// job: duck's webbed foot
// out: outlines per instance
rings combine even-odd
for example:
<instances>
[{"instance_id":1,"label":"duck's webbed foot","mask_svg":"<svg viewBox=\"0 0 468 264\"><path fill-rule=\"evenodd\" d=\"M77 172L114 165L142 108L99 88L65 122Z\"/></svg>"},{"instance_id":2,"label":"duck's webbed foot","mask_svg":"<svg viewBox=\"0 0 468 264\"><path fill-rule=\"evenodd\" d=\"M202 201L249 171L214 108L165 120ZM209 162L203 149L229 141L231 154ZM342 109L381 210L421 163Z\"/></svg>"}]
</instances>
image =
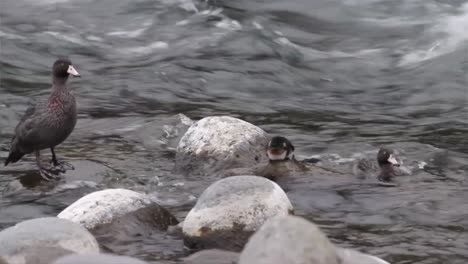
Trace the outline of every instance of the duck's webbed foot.
<instances>
[{"instance_id":1,"label":"duck's webbed foot","mask_svg":"<svg viewBox=\"0 0 468 264\"><path fill-rule=\"evenodd\" d=\"M54 148L50 148L52 154L52 158L50 162L55 168L57 170L63 173L67 171L68 170L73 170L75 169L74 166L69 163L62 161L58 161L55 153Z\"/></svg>"},{"instance_id":2,"label":"duck's webbed foot","mask_svg":"<svg viewBox=\"0 0 468 264\"><path fill-rule=\"evenodd\" d=\"M47 181L53 180L59 178L60 173L65 171L55 169L55 167L47 167L42 164L40 158L40 153L39 151L35 151L36 161L40 174L43 179Z\"/></svg>"},{"instance_id":3,"label":"duck's webbed foot","mask_svg":"<svg viewBox=\"0 0 468 264\"><path fill-rule=\"evenodd\" d=\"M48 181L53 180L60 178L60 173L63 171L55 170L54 167L49 167L39 166L39 171L42 178Z\"/></svg>"},{"instance_id":4,"label":"duck's webbed foot","mask_svg":"<svg viewBox=\"0 0 468 264\"><path fill-rule=\"evenodd\" d=\"M64 173L69 170L73 170L75 169L74 166L67 162L54 160L51 160L50 162L52 166L51 165L50 169L56 170L60 172Z\"/></svg>"}]
</instances>

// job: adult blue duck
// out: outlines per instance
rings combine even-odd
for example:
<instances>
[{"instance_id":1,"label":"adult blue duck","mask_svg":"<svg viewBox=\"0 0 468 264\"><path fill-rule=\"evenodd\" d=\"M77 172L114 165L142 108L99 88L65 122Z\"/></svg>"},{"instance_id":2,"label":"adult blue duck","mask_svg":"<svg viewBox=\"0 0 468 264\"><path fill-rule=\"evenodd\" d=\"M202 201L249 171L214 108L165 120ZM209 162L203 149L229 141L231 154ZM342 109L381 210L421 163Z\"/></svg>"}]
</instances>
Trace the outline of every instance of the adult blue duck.
<instances>
[{"instance_id":1,"label":"adult blue duck","mask_svg":"<svg viewBox=\"0 0 468 264\"><path fill-rule=\"evenodd\" d=\"M53 76L52 91L46 102L39 103L28 108L15 129L15 134L12 139L9 155L5 162L5 166L18 161L26 154L35 153L36 161L41 176L47 180L51 179L60 172L65 172L67 166L73 169L72 166L64 162L59 163L56 157L54 149L57 145L61 144L72 132L77 122L77 113L75 97L67 86L67 82L69 75L80 77L80 75L75 69L69 59L63 58L59 58L53 65ZM52 154L52 158L51 162L54 166L46 166L41 163L40 151L44 149L50 149Z\"/></svg>"}]
</instances>

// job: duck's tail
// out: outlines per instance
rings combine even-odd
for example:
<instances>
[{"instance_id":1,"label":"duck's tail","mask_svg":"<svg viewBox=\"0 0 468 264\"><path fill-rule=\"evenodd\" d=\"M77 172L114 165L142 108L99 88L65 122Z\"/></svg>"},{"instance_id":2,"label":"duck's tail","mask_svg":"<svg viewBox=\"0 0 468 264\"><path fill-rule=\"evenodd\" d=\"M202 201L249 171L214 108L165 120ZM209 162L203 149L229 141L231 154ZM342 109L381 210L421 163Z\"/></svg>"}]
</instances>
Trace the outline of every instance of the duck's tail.
<instances>
[{"instance_id":1,"label":"duck's tail","mask_svg":"<svg viewBox=\"0 0 468 264\"><path fill-rule=\"evenodd\" d=\"M15 138L13 138L9 155L5 161L4 166L6 166L10 163L14 163L20 160L26 153L24 153L18 150L16 146L16 142Z\"/></svg>"},{"instance_id":2,"label":"duck's tail","mask_svg":"<svg viewBox=\"0 0 468 264\"><path fill-rule=\"evenodd\" d=\"M20 159L26 154L18 151L13 151L15 152L10 152L10 153L4 164L4 166L6 166L10 163L14 163L20 160Z\"/></svg>"}]
</instances>

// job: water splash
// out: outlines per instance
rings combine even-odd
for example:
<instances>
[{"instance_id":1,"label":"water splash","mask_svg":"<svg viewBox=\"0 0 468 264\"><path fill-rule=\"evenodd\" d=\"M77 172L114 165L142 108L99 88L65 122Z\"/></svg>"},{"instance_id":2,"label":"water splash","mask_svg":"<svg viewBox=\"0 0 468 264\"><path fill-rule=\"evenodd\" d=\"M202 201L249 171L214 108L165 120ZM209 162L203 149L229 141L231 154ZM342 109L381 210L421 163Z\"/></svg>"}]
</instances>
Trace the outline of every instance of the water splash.
<instances>
[{"instance_id":1,"label":"water splash","mask_svg":"<svg viewBox=\"0 0 468 264\"><path fill-rule=\"evenodd\" d=\"M460 14L456 15L446 15L437 20L435 24L428 33L437 36L437 40L434 41L426 46L425 48L419 49L404 55L400 63L400 66L404 66L410 64L418 63L436 58L437 57L453 52L460 47L468 42L468 36L466 33L466 28L468 28L468 3L460 7Z\"/></svg>"}]
</instances>

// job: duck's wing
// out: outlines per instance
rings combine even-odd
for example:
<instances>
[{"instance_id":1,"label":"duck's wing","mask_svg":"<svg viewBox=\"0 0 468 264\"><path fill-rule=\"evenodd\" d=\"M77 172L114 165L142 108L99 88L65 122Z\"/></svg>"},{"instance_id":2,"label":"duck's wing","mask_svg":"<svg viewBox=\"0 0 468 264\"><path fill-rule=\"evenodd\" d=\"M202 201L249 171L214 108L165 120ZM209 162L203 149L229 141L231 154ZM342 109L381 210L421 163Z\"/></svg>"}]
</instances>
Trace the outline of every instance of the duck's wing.
<instances>
[{"instance_id":1,"label":"duck's wing","mask_svg":"<svg viewBox=\"0 0 468 264\"><path fill-rule=\"evenodd\" d=\"M369 159L359 159L353 166L353 173L357 176L365 176L363 177L370 176L374 176L378 173L379 169L378 164L375 162Z\"/></svg>"},{"instance_id":2,"label":"duck's wing","mask_svg":"<svg viewBox=\"0 0 468 264\"><path fill-rule=\"evenodd\" d=\"M15 132L18 133L18 130L22 125L24 123L35 116L42 114L45 110L47 106L46 103L41 100L40 102L36 104L32 104L28 107L24 113L15 129Z\"/></svg>"},{"instance_id":3,"label":"duck's wing","mask_svg":"<svg viewBox=\"0 0 468 264\"><path fill-rule=\"evenodd\" d=\"M25 144L23 140L24 136L24 124L27 123L36 111L36 105L31 105L24 113L15 129L15 134L11 139L9 155L6 160L4 164L6 167L10 162L14 163L21 159L23 156L29 152L29 148ZM26 136L27 139L31 138L31 136Z\"/></svg>"},{"instance_id":4,"label":"duck's wing","mask_svg":"<svg viewBox=\"0 0 468 264\"><path fill-rule=\"evenodd\" d=\"M15 136L22 145L34 144L38 141L41 134L39 130L42 125L43 120L45 119L46 113L46 105L43 103L39 103L35 105L32 105L26 110L15 129Z\"/></svg>"},{"instance_id":5,"label":"duck's wing","mask_svg":"<svg viewBox=\"0 0 468 264\"><path fill-rule=\"evenodd\" d=\"M29 106L23 115L20 120L20 123L24 122L26 120L32 116L33 116L36 110L36 105L32 105L30 106Z\"/></svg>"}]
</instances>

